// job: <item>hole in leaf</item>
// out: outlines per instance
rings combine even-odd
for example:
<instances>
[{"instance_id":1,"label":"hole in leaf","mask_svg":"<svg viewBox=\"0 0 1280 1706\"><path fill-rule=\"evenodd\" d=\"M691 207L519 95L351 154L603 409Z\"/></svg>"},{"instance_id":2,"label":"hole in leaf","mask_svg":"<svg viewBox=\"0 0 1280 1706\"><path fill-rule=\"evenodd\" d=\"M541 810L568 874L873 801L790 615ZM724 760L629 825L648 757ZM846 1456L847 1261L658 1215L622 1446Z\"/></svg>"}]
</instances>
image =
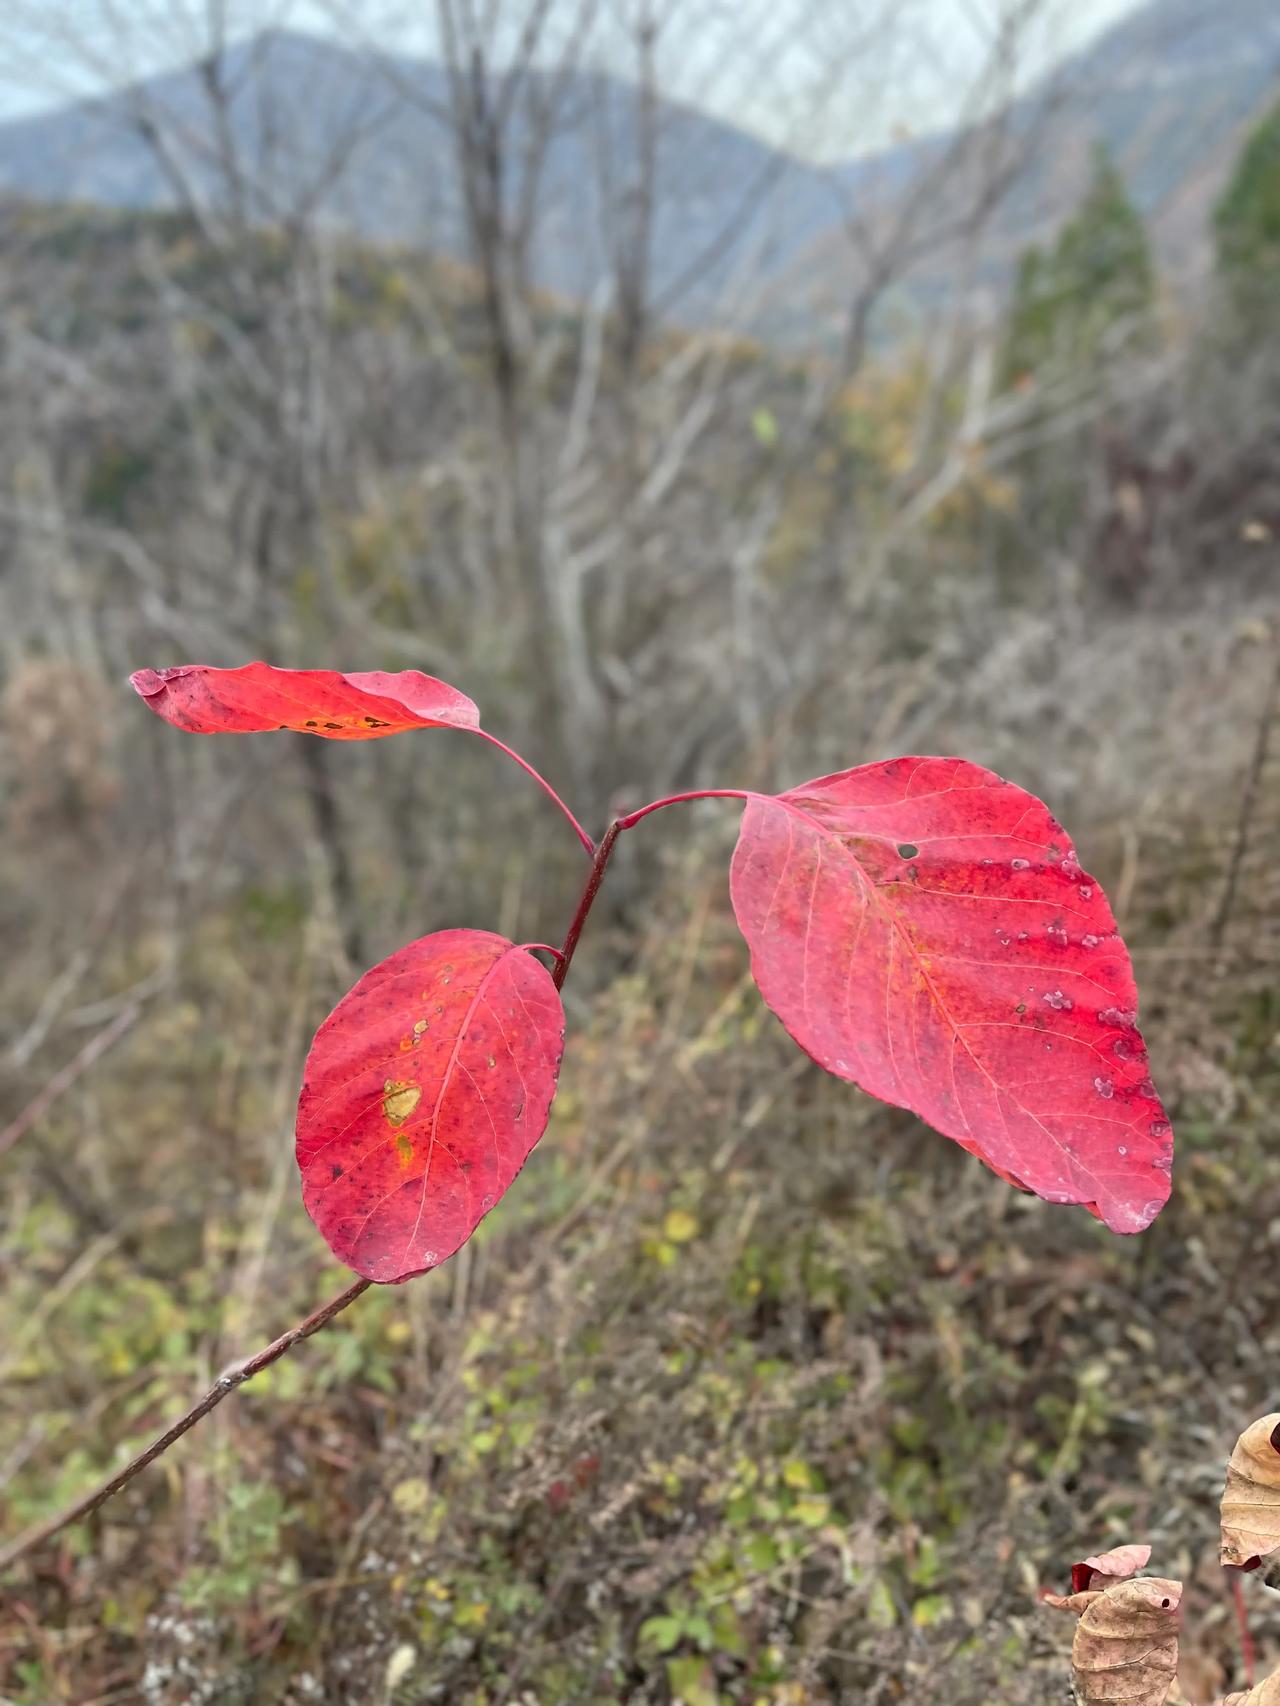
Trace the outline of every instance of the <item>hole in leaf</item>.
<instances>
[{"instance_id":1,"label":"hole in leaf","mask_svg":"<svg viewBox=\"0 0 1280 1706\"><path fill-rule=\"evenodd\" d=\"M910 844L900 844L897 848L898 854L905 859L910 859L914 858L918 855L919 851L917 846Z\"/></svg>"}]
</instances>

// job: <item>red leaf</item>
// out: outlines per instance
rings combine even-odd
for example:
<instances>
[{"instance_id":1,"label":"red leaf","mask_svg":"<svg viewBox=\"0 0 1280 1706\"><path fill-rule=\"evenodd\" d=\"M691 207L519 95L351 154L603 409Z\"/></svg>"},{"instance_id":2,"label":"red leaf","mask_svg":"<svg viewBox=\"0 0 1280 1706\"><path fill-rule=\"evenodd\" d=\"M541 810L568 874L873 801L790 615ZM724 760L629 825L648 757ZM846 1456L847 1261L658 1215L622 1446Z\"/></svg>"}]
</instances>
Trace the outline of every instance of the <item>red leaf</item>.
<instances>
[{"instance_id":1,"label":"red leaf","mask_svg":"<svg viewBox=\"0 0 1280 1706\"><path fill-rule=\"evenodd\" d=\"M731 874L734 906L764 999L818 1064L884 1100L910 1109L1012 1181L1055 1203L1084 1202L1115 1232L1138 1232L1150 1224L1170 1194L1171 1127L1148 1075L1131 965L1103 891L1078 865L1071 842L1040 800L980 767L959 759L907 757L823 777L774 798L753 796L746 807Z\"/></svg>"},{"instance_id":2,"label":"red leaf","mask_svg":"<svg viewBox=\"0 0 1280 1706\"><path fill-rule=\"evenodd\" d=\"M461 929L441 932L408 944L364 975L319 1028L307 1060L298 1110L296 1151L307 1211L337 1257L371 1281L396 1282L436 1267L459 1248L511 1184L546 1126L563 1048L563 1008L551 975L531 954L493 933Z\"/></svg>"},{"instance_id":3,"label":"red leaf","mask_svg":"<svg viewBox=\"0 0 1280 1706\"><path fill-rule=\"evenodd\" d=\"M131 675L131 684L155 712L179 728L202 735L223 732L246 733L288 729L340 740L366 740L431 725L477 728L479 713L473 702L451 686L414 670L395 673L281 669L256 661L234 670L191 665L161 670L142 669Z\"/></svg>"}]
</instances>

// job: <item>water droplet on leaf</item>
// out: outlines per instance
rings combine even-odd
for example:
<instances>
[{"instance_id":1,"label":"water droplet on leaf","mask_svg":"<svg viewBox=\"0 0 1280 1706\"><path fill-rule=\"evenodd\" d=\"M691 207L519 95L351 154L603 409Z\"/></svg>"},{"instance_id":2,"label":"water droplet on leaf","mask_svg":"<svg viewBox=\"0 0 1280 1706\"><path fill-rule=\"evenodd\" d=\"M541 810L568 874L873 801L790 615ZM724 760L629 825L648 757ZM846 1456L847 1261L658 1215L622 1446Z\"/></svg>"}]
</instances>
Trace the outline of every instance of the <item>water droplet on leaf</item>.
<instances>
[{"instance_id":1,"label":"water droplet on leaf","mask_svg":"<svg viewBox=\"0 0 1280 1706\"><path fill-rule=\"evenodd\" d=\"M1112 1006L1099 1011L1098 1016L1099 1021L1104 1024L1126 1028L1132 1028L1136 1022L1136 1013L1131 1011Z\"/></svg>"}]
</instances>

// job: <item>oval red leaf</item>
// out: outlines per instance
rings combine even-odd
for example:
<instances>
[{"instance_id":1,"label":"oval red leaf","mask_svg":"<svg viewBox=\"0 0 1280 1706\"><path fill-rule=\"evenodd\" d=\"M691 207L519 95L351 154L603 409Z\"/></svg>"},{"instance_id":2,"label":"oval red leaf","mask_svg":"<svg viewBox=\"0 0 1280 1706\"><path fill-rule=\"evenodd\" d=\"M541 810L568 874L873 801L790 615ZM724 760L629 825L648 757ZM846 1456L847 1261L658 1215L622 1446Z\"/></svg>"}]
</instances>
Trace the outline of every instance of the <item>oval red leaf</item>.
<instances>
[{"instance_id":1,"label":"oval red leaf","mask_svg":"<svg viewBox=\"0 0 1280 1706\"><path fill-rule=\"evenodd\" d=\"M436 1267L456 1251L508 1188L546 1127L563 1049L563 1008L552 976L529 952L492 933L461 929L437 933L409 944L365 974L319 1027L306 1063L298 1109L296 1151L307 1211L337 1257L367 1279L393 1283Z\"/></svg>"},{"instance_id":2,"label":"oval red leaf","mask_svg":"<svg viewBox=\"0 0 1280 1706\"><path fill-rule=\"evenodd\" d=\"M129 680L151 709L177 727L196 734L248 733L287 729L339 740L367 740L421 727L448 726L475 729L480 716L474 703L455 688L417 671L393 673L279 669L260 661L233 669L193 666L137 670Z\"/></svg>"},{"instance_id":3,"label":"oval red leaf","mask_svg":"<svg viewBox=\"0 0 1280 1706\"><path fill-rule=\"evenodd\" d=\"M1148 1226L1169 1196L1173 1134L1149 1076L1145 1047L1136 1026L1137 998L1131 964L1102 889L1078 864L1071 842L1041 801L964 759L906 757L817 779L776 797L753 796L746 808L732 867L732 901L762 995L796 1040L820 1065L888 1102L910 1109L1008 1178L1052 1202L1087 1204L1116 1232L1134 1233Z\"/></svg>"}]
</instances>

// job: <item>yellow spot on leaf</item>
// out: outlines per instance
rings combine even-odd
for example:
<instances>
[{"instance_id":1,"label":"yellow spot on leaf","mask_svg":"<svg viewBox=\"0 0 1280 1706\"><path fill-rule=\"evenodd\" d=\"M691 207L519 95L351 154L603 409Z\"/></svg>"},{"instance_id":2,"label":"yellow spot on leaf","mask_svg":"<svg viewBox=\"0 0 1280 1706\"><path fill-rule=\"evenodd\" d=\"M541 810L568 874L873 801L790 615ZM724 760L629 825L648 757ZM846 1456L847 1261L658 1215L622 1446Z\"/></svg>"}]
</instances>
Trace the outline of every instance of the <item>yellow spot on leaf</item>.
<instances>
[{"instance_id":1,"label":"yellow spot on leaf","mask_svg":"<svg viewBox=\"0 0 1280 1706\"><path fill-rule=\"evenodd\" d=\"M389 1123L398 1127L414 1112L421 1098L421 1088L416 1084L399 1081L387 1080L384 1085L383 1107L385 1116Z\"/></svg>"}]
</instances>

